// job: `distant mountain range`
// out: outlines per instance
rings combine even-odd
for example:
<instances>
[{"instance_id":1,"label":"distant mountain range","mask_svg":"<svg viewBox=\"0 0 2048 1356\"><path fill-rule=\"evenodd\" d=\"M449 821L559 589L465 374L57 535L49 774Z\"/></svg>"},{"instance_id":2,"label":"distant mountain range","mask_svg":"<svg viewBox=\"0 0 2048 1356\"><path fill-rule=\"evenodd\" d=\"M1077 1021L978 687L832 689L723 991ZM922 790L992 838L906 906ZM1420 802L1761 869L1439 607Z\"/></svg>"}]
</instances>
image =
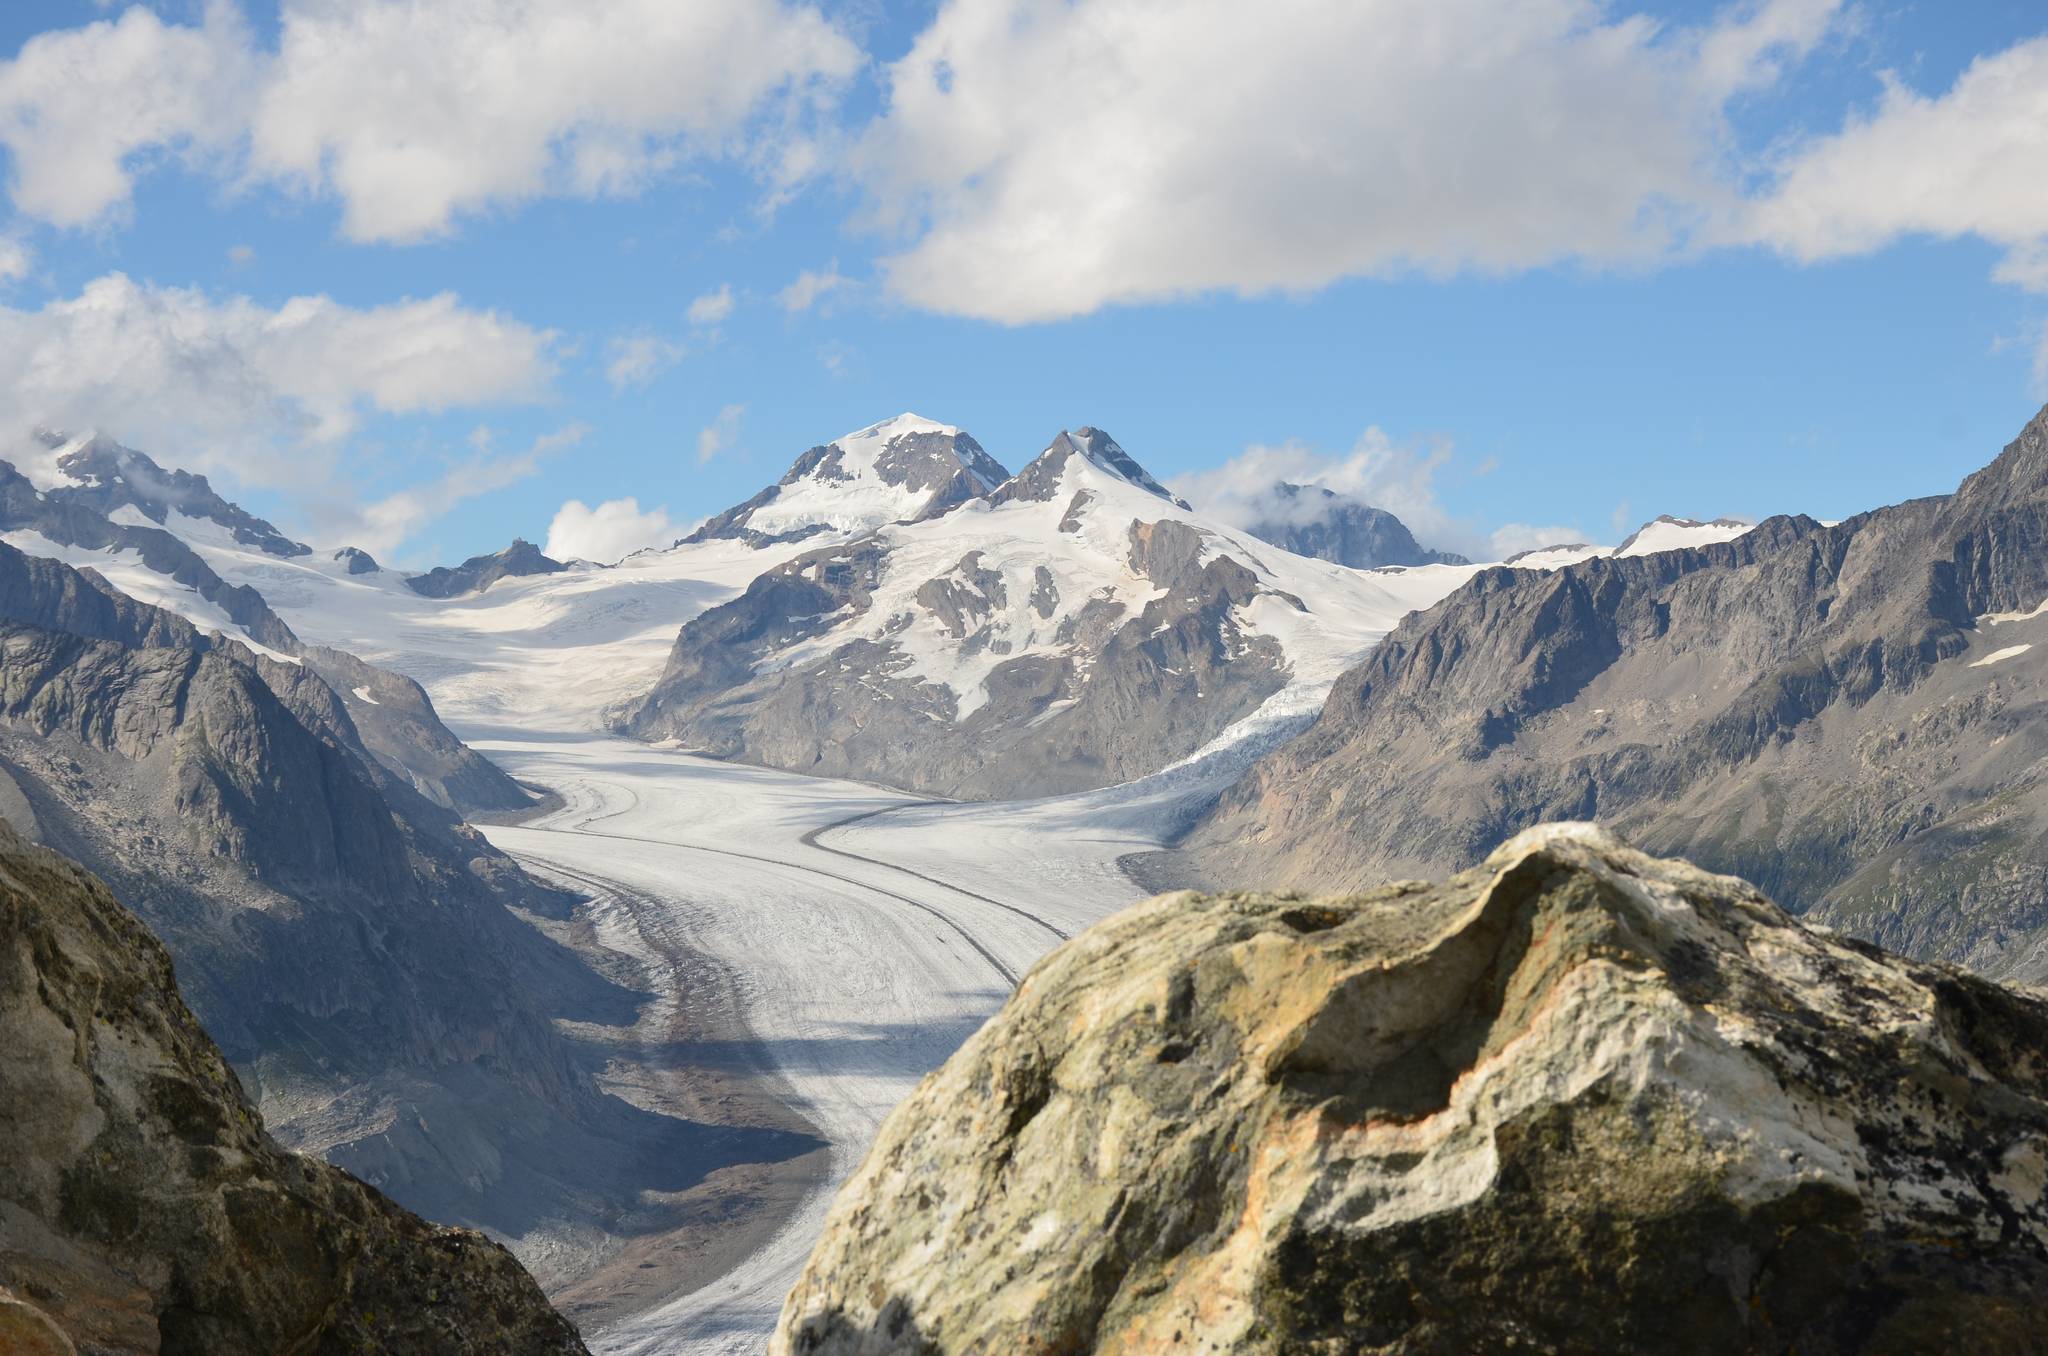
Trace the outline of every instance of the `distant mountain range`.
<instances>
[{"instance_id":1,"label":"distant mountain range","mask_svg":"<svg viewBox=\"0 0 2048 1356\"><path fill-rule=\"evenodd\" d=\"M687 622L654 691L619 712L617 729L726 757L815 773L877 780L937 794L983 798L1058 793L1130 780L1190 754L1289 685L1325 681L1411 607L1434 599L1463 578L1449 569L1378 577L1292 554L1208 519L1174 496L1104 431L1063 432L1013 477L959 430L906 414L807 452L779 483L701 529L763 543L831 538L764 571L742 595Z\"/></svg>"}]
</instances>

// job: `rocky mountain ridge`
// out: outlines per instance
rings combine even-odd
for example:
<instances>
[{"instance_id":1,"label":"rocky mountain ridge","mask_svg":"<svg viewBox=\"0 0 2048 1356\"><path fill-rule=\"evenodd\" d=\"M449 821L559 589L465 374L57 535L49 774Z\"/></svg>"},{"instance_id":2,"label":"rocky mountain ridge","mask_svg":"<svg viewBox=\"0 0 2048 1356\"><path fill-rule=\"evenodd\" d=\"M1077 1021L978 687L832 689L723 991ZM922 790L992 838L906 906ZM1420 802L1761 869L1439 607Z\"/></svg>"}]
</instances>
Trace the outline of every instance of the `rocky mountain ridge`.
<instances>
[{"instance_id":1,"label":"rocky mountain ridge","mask_svg":"<svg viewBox=\"0 0 2048 1356\"><path fill-rule=\"evenodd\" d=\"M1204 879L1343 887L1467 866L1501 836L1546 818L1599 816L1648 846L1752 877L1789 906L1908 952L2023 978L2048 977L2048 918L2036 885L2048 854L2042 603L2048 583L2048 410L1993 462L1950 495L1873 511L1835 525L1779 517L1705 548L1588 561L1545 574L1487 570L1431 610L1406 619L1368 659L1338 682L1315 725L1233 788L1188 841Z\"/></svg>"},{"instance_id":2,"label":"rocky mountain ridge","mask_svg":"<svg viewBox=\"0 0 2048 1356\"><path fill-rule=\"evenodd\" d=\"M1972 1349L2014 1355L2035 1349L2047 1314L2048 1008L2040 996L1803 928L1745 882L1636 852L1589 825L1527 831L1463 876L1336 897L1164 895L1092 927L1033 968L1006 1006L893 1114L833 1207L770 1348L774 1356L1005 1351L1459 1352L1898 1353L1944 1350L1965 1332Z\"/></svg>"}]
</instances>

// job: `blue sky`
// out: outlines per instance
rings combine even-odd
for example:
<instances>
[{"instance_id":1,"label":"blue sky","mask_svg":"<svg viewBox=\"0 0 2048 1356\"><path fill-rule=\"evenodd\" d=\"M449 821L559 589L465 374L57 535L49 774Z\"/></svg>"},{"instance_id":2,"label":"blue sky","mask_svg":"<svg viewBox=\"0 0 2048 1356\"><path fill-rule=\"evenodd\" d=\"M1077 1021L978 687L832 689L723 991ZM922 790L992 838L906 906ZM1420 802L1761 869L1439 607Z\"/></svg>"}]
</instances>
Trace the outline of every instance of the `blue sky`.
<instances>
[{"instance_id":1,"label":"blue sky","mask_svg":"<svg viewBox=\"0 0 2048 1356\"><path fill-rule=\"evenodd\" d=\"M764 0L410 3L40 0L0 16L0 138L7 161L0 419L101 427L166 462L198 468L301 534L422 565L548 534L564 502L633 499L591 549L652 539L754 492L807 446L907 409L961 424L1014 469L1066 425L1104 426L1163 479L1186 476L1220 498L1274 468L1370 493L1440 542L1473 552L1558 535L1612 541L1652 514L1845 513L1949 487L1996 452L2048 396L2048 13L2016 0L1628 4L1530 0L1516 28L1481 0L1277 0L1270 6L1118 0L987 0L810 8Z\"/></svg>"}]
</instances>

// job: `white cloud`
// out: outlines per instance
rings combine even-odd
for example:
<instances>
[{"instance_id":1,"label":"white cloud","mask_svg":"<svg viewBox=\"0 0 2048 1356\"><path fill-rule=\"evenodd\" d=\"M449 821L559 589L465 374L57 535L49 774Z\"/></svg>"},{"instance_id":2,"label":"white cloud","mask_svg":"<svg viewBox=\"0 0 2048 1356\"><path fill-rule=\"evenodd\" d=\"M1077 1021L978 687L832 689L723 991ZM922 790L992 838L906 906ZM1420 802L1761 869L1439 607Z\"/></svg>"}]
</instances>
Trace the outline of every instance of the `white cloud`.
<instances>
[{"instance_id":1,"label":"white cloud","mask_svg":"<svg viewBox=\"0 0 2048 1356\"><path fill-rule=\"evenodd\" d=\"M337 192L345 203L343 230L352 239L405 241L441 234L460 215L553 193L593 196L630 193L685 158L731 156L771 163L782 128L859 67L860 51L815 9L770 0L612 0L604 4L560 5L509 0L291 0L286 9L278 59L254 115L253 169Z\"/></svg>"},{"instance_id":2,"label":"white cloud","mask_svg":"<svg viewBox=\"0 0 2048 1356\"><path fill-rule=\"evenodd\" d=\"M1545 526L1511 522L1490 533L1484 558L1495 561L1503 561L1521 553L1549 547L1586 544L1584 531L1574 525L1557 525Z\"/></svg>"},{"instance_id":3,"label":"white cloud","mask_svg":"<svg viewBox=\"0 0 2048 1356\"><path fill-rule=\"evenodd\" d=\"M697 296L690 304L687 310L687 319L692 328L707 329L720 325L733 313L735 302L730 284L722 284L716 291Z\"/></svg>"},{"instance_id":4,"label":"white cloud","mask_svg":"<svg viewBox=\"0 0 2048 1356\"><path fill-rule=\"evenodd\" d=\"M713 422L699 431L697 442L697 457L700 464L705 463L736 445L746 406L739 404L732 404L724 407Z\"/></svg>"},{"instance_id":5,"label":"white cloud","mask_svg":"<svg viewBox=\"0 0 2048 1356\"><path fill-rule=\"evenodd\" d=\"M353 308L323 296L298 296L273 309L241 296L215 297L196 289L157 287L115 273L90 281L76 297L55 299L34 310L0 307L0 425L90 426L176 454L196 470L231 465L264 484L263 468L298 463L309 446L330 448L356 430L366 413L429 414L458 407L528 402L546 396L553 374L553 336L492 311L466 308L451 294L369 308Z\"/></svg>"},{"instance_id":6,"label":"white cloud","mask_svg":"<svg viewBox=\"0 0 2048 1356\"><path fill-rule=\"evenodd\" d=\"M924 308L1017 323L1059 319L1107 306L1219 290L1247 293L1314 288L1344 277L1406 272L1513 271L1572 259L1597 263L1657 260L1735 197L1723 162L1729 97L1770 79L1824 36L1841 0L1754 0L1699 28L1676 28L1584 0L1269 0L1193 0L1173 6L1146 0L951 0L888 73L889 108L860 142L854 171L867 190L872 224L913 238L882 267L894 293Z\"/></svg>"},{"instance_id":7,"label":"white cloud","mask_svg":"<svg viewBox=\"0 0 2048 1356\"><path fill-rule=\"evenodd\" d=\"M1732 237L1769 244L1797 260L1812 261L1869 253L1908 235L1982 238L2006 249L1998 278L2035 291L2048 291L2048 115L2048 36L1975 61L1942 97L1926 97L1891 79L1876 111L1850 120L1839 133L1796 146L1784 161L1772 190L1744 214Z\"/></svg>"},{"instance_id":8,"label":"white cloud","mask_svg":"<svg viewBox=\"0 0 2048 1356\"><path fill-rule=\"evenodd\" d=\"M548 457L581 441L588 433L583 425L573 425L539 437L523 451L509 455L494 453L489 430L479 429L472 438L473 453L430 481L411 486L362 507L344 497L322 502L314 516L321 540L354 544L376 556L388 556L400 545L461 502L496 491L535 475Z\"/></svg>"},{"instance_id":9,"label":"white cloud","mask_svg":"<svg viewBox=\"0 0 2048 1356\"><path fill-rule=\"evenodd\" d=\"M1420 445L1398 444L1379 427L1370 427L1343 456L1327 456L1299 442L1252 446L1222 466L1173 477L1168 487L1206 513L1226 523L1244 528L1280 516L1308 522L1323 516L1326 506L1312 498L1280 499L1273 491L1278 482L1320 486L1395 514L1427 546L1463 551L1481 540L1476 530L1445 512L1438 499L1435 476L1450 462L1453 450L1447 441L1433 440Z\"/></svg>"},{"instance_id":10,"label":"white cloud","mask_svg":"<svg viewBox=\"0 0 2048 1356\"><path fill-rule=\"evenodd\" d=\"M602 502L594 508L577 499L567 500L556 513L550 526L543 552L556 560L582 559L611 564L636 551L651 547L667 547L686 532L683 526L670 519L665 507L642 511L634 497Z\"/></svg>"},{"instance_id":11,"label":"white cloud","mask_svg":"<svg viewBox=\"0 0 2048 1356\"><path fill-rule=\"evenodd\" d=\"M645 385L661 372L679 361L685 355L682 346L654 335L645 333L611 339L608 347L607 378L615 392L634 386Z\"/></svg>"},{"instance_id":12,"label":"white cloud","mask_svg":"<svg viewBox=\"0 0 2048 1356\"><path fill-rule=\"evenodd\" d=\"M25 242L16 237L0 236L0 284L15 282L27 277L34 265L34 252Z\"/></svg>"},{"instance_id":13,"label":"white cloud","mask_svg":"<svg viewBox=\"0 0 2048 1356\"><path fill-rule=\"evenodd\" d=\"M777 300L786 312L797 313L807 311L829 294L852 285L852 280L839 274L835 262L821 270L805 270L792 282L777 294Z\"/></svg>"},{"instance_id":14,"label":"white cloud","mask_svg":"<svg viewBox=\"0 0 2048 1356\"><path fill-rule=\"evenodd\" d=\"M139 5L117 18L37 36L0 69L0 140L13 152L15 208L62 227L92 224L128 204L139 168L161 154L214 163L230 180L281 182L343 201L342 233L356 240L410 241L446 234L459 217L552 194L588 197L628 194L695 158L739 161L777 192L807 171L816 138L807 130L863 61L858 48L814 7L771 0L608 0L604 4L558 5L526 0L284 0L275 52L257 46L235 0L208 0L202 23L169 25Z\"/></svg>"},{"instance_id":15,"label":"white cloud","mask_svg":"<svg viewBox=\"0 0 2048 1356\"><path fill-rule=\"evenodd\" d=\"M0 141L13 153L12 198L18 212L61 226L84 226L128 206L137 159L153 151L189 156L216 153L233 143L243 131L259 65L238 10L226 0L212 0L199 27L169 25L138 5L116 19L41 34L27 41L13 60L0 64Z\"/></svg>"}]
</instances>

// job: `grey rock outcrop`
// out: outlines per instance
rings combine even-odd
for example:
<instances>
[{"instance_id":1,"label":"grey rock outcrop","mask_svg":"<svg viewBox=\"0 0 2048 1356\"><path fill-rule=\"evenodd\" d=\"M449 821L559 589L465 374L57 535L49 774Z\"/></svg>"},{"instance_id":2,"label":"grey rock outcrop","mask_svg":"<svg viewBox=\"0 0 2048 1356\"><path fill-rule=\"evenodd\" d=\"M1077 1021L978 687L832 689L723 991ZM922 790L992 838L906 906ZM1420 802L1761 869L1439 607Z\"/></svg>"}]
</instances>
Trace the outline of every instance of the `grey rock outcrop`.
<instances>
[{"instance_id":1,"label":"grey rock outcrop","mask_svg":"<svg viewBox=\"0 0 2048 1356\"><path fill-rule=\"evenodd\" d=\"M337 561L345 563L348 571L351 575L358 575L377 572L382 568L374 557L359 548L349 546L336 551L333 558Z\"/></svg>"},{"instance_id":2,"label":"grey rock outcrop","mask_svg":"<svg viewBox=\"0 0 2048 1356\"><path fill-rule=\"evenodd\" d=\"M300 651L302 661L322 678L344 702L363 747L386 768L405 779L412 789L432 803L464 817L531 809L536 799L502 770L460 740L440 720L426 691L409 677L369 664L346 652L327 647L307 646Z\"/></svg>"},{"instance_id":3,"label":"grey rock outcrop","mask_svg":"<svg viewBox=\"0 0 2048 1356\"><path fill-rule=\"evenodd\" d=\"M509 546L499 552L471 557L455 567L438 567L422 575L409 577L405 582L414 592L429 598L448 599L482 592L503 578L551 574L564 571L567 566L546 556L539 548L522 538L516 538Z\"/></svg>"},{"instance_id":4,"label":"grey rock outcrop","mask_svg":"<svg viewBox=\"0 0 2048 1356\"><path fill-rule=\"evenodd\" d=\"M2036 1351L2048 1316L2048 1006L2041 997L1804 928L1743 882L1643 855L1585 824L1518 836L1473 871L1435 886L1413 882L1346 898L1181 894L1153 899L1090 929L1035 966L1006 1006L893 1114L835 1203L770 1349L777 1356L1035 1351L1474 1353L1875 1353Z\"/></svg>"},{"instance_id":5,"label":"grey rock outcrop","mask_svg":"<svg viewBox=\"0 0 2048 1356\"><path fill-rule=\"evenodd\" d=\"M1186 843L1199 878L1223 884L1266 882L1329 890L1465 867L1503 836L1543 819L1600 817L1646 846L1754 879L1788 907L1913 955L2034 981L2048 974L2048 669L2048 410L1951 496L1914 501L1827 526L1805 518L1773 518L1729 542L1632 558L1598 558L1548 573L1487 570L1429 612L1409 616L1363 664L1341 678L1315 724L1229 792Z\"/></svg>"},{"instance_id":6,"label":"grey rock outcrop","mask_svg":"<svg viewBox=\"0 0 2048 1356\"><path fill-rule=\"evenodd\" d=\"M0 1122L0 1347L10 1352L197 1353L242 1356L430 1351L458 1356L540 1356L583 1352L579 1339L508 1252L477 1233L431 1226L337 1168L287 1152L268 1135L227 1062L178 994L168 953L98 880L56 854L29 846L0 823Z\"/></svg>"},{"instance_id":7,"label":"grey rock outcrop","mask_svg":"<svg viewBox=\"0 0 2048 1356\"><path fill-rule=\"evenodd\" d=\"M1260 501L1256 519L1245 528L1252 535L1298 554L1355 568L1368 569L1388 566L1463 565L1471 563L1464 556L1421 547L1405 524L1393 514L1317 485L1301 485L1282 481Z\"/></svg>"}]
</instances>

